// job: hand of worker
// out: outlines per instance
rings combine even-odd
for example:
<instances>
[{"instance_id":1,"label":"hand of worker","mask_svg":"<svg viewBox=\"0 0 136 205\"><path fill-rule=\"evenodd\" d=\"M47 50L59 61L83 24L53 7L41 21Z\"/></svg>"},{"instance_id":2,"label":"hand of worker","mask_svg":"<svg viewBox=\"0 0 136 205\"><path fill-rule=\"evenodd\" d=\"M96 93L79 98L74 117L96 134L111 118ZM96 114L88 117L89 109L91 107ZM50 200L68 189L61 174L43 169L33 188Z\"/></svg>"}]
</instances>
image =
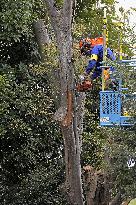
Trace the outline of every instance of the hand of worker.
<instances>
[{"instance_id":1,"label":"hand of worker","mask_svg":"<svg viewBox=\"0 0 136 205\"><path fill-rule=\"evenodd\" d=\"M79 77L82 82L86 80L89 76L85 71L83 74L79 76Z\"/></svg>"},{"instance_id":2,"label":"hand of worker","mask_svg":"<svg viewBox=\"0 0 136 205\"><path fill-rule=\"evenodd\" d=\"M79 78L81 81L84 81L85 79L84 75L80 75Z\"/></svg>"}]
</instances>

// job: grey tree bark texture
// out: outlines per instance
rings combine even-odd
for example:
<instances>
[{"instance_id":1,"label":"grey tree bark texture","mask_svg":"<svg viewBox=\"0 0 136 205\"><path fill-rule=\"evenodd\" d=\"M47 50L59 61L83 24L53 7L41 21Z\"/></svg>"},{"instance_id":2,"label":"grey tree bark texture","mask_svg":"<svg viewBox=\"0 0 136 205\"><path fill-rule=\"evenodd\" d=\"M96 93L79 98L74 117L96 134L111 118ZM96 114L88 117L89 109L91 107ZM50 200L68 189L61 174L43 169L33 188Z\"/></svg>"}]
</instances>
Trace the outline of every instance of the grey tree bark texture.
<instances>
[{"instance_id":1,"label":"grey tree bark texture","mask_svg":"<svg viewBox=\"0 0 136 205\"><path fill-rule=\"evenodd\" d=\"M44 19L40 19L36 21L33 23L33 25L34 31L37 42L38 43L39 51L41 57L41 61L44 62L45 58L45 54L44 50L46 45L49 44L50 40L49 37L45 23Z\"/></svg>"},{"instance_id":2,"label":"grey tree bark texture","mask_svg":"<svg viewBox=\"0 0 136 205\"><path fill-rule=\"evenodd\" d=\"M79 131L82 125L82 115L79 116L77 112L80 112L80 106L83 106L82 99L84 99L83 94L77 98L75 97L74 84L74 68L72 60L72 36L71 31L72 23L72 9L74 0L64 0L62 9L57 10L54 0L44 0L48 8L48 12L50 17L52 27L53 27L56 38L56 42L59 54L60 70L60 82L61 92L60 109L58 109L56 116L62 116L57 120L61 121L61 127L64 140L65 158L66 175L65 186L65 190L67 194L69 201L71 205L83 205L82 183L81 178L81 170L80 159L81 147L80 140L81 132ZM80 104L76 101L79 100Z\"/></svg>"}]
</instances>

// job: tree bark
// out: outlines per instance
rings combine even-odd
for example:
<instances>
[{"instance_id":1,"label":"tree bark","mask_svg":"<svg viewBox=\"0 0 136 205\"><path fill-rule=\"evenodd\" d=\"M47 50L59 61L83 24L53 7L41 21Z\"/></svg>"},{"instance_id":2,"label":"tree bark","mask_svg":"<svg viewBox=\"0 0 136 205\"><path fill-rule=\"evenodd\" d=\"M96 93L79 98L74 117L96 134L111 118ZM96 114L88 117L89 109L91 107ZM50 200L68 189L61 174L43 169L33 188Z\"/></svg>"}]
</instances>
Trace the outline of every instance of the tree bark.
<instances>
[{"instance_id":1,"label":"tree bark","mask_svg":"<svg viewBox=\"0 0 136 205\"><path fill-rule=\"evenodd\" d=\"M75 95L74 86L74 68L72 60L72 39L71 30L72 12L73 0L64 0L62 9L58 10L55 6L54 0L44 0L47 5L49 14L56 38L56 41L59 54L60 68L60 80L61 96L60 107L56 113L56 119L60 120L64 140L65 156L66 178L65 186L65 190L68 196L71 205L83 205L82 186L81 179L81 175L80 156L81 148L78 136L82 134L76 128L81 125L79 118L77 118L77 111L76 107L78 103ZM78 99L82 100L82 96Z\"/></svg>"},{"instance_id":2,"label":"tree bark","mask_svg":"<svg viewBox=\"0 0 136 205\"><path fill-rule=\"evenodd\" d=\"M84 172L83 174L84 184L86 196L87 205L94 205L94 200L96 192L97 186L98 176L99 175L95 174L95 172L94 168L88 165L88 166L83 167Z\"/></svg>"},{"instance_id":3,"label":"tree bark","mask_svg":"<svg viewBox=\"0 0 136 205\"><path fill-rule=\"evenodd\" d=\"M38 44L40 56L41 56L41 61L44 62L45 58L45 47L48 43L49 45L50 40L49 37L45 23L43 19L38 19L40 20L35 21L33 24L35 36Z\"/></svg>"},{"instance_id":4,"label":"tree bark","mask_svg":"<svg viewBox=\"0 0 136 205\"><path fill-rule=\"evenodd\" d=\"M98 171L93 168L93 167L88 165L88 166L83 167L84 172L83 176L84 180L84 184L86 196L87 205L109 205L109 185L108 187L105 183L105 175L104 171L98 170Z\"/></svg>"},{"instance_id":5,"label":"tree bark","mask_svg":"<svg viewBox=\"0 0 136 205\"><path fill-rule=\"evenodd\" d=\"M110 205L120 205L122 202L121 195L120 191L112 200L109 204ZM125 205L125 203L123 204ZM127 204L126 203L126 205L127 205Z\"/></svg>"}]
</instances>

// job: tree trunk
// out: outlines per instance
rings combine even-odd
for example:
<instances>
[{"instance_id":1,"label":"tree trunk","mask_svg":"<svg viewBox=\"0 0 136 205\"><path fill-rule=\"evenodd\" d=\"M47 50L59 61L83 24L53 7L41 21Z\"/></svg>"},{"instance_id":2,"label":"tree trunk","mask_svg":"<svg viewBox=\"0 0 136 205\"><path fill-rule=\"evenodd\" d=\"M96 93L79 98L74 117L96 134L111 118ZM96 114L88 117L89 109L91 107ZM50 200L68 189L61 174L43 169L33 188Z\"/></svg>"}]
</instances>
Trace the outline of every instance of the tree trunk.
<instances>
[{"instance_id":1,"label":"tree trunk","mask_svg":"<svg viewBox=\"0 0 136 205\"><path fill-rule=\"evenodd\" d=\"M83 173L84 179L84 184L86 196L87 205L109 205L109 186L106 184L104 183L108 180L105 180L105 176L104 171L98 170L98 171L96 170L92 167L88 165L88 166L83 167L84 169L84 175Z\"/></svg>"},{"instance_id":2,"label":"tree trunk","mask_svg":"<svg viewBox=\"0 0 136 205\"><path fill-rule=\"evenodd\" d=\"M40 56L41 56L41 61L44 62L45 58L45 48L47 44L49 44L50 41L46 26L45 27L45 23L43 19L40 19L35 22L33 24L35 36L38 44Z\"/></svg>"},{"instance_id":3,"label":"tree trunk","mask_svg":"<svg viewBox=\"0 0 136 205\"><path fill-rule=\"evenodd\" d=\"M73 0L64 0L62 9L58 10L55 6L54 0L44 0L47 5L49 14L56 38L56 41L59 54L60 68L60 90L61 94L60 107L57 111L55 116L58 121L60 121L63 136L64 140L65 156L66 180L65 185L65 190L68 196L71 205L83 205L82 186L81 179L81 175L80 156L81 148L79 140L80 132L76 129L81 125L79 117L77 119L77 111L76 107L78 103L75 96L74 85L74 68L72 60L72 41L71 30L72 12ZM80 100L83 97L81 96Z\"/></svg>"},{"instance_id":4,"label":"tree trunk","mask_svg":"<svg viewBox=\"0 0 136 205\"><path fill-rule=\"evenodd\" d=\"M88 165L88 166L83 167L84 172L83 174L84 184L86 197L87 205L94 205L94 200L97 187L98 176L99 175L95 174L95 172L94 168Z\"/></svg>"},{"instance_id":5,"label":"tree trunk","mask_svg":"<svg viewBox=\"0 0 136 205\"><path fill-rule=\"evenodd\" d=\"M69 197L69 201L71 205L81 205L83 204L82 197L81 177L80 156L80 151L79 146L78 137L74 131L73 133L73 125L71 125L71 126L67 128L63 127L62 130L64 138L65 154L66 173L66 183L65 185L66 191Z\"/></svg>"}]
</instances>

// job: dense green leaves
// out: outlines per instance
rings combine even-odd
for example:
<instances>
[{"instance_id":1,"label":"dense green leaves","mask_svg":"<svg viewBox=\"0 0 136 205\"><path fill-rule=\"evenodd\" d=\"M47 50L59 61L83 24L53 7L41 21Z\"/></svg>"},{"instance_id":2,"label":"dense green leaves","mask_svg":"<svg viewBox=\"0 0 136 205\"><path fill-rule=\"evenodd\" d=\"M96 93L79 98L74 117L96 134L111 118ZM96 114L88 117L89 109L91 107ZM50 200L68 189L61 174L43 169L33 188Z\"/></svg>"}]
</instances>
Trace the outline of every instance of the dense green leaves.
<instances>
[{"instance_id":1,"label":"dense green leaves","mask_svg":"<svg viewBox=\"0 0 136 205\"><path fill-rule=\"evenodd\" d=\"M63 166L62 153L63 148L62 143L62 139L58 125L53 120L54 106L53 101L50 96L50 89L49 89L47 76L45 72L39 75L35 69L35 68L25 66L24 64L21 64L15 68L12 68L6 65L1 68L1 81L0 92L1 96L0 107L0 119L1 117L0 133L1 153L2 159L1 163L2 175L2 187L1 194L2 198L1 204L16 204L20 203L27 204L40 204L42 202L46 204L50 203L52 200L59 204L60 202L59 189L55 191L56 187L62 182L63 178L62 170ZM13 193L9 191L13 188ZM51 195L54 195L53 200ZM37 192L37 195L33 194ZM43 195L43 190L45 191Z\"/></svg>"},{"instance_id":2,"label":"dense green leaves","mask_svg":"<svg viewBox=\"0 0 136 205\"><path fill-rule=\"evenodd\" d=\"M44 6L42 1L32 1L34 0L27 1L25 0L21 1L15 0L17 1L6 1L2 0L1 2L0 9L0 31L1 29L0 38L0 61L3 63L7 63L12 65L21 63L22 62L26 63L35 62L39 59L39 57L37 49L37 45L34 38L33 26L33 22L40 18L45 18L45 16L47 20L46 10L45 6Z\"/></svg>"},{"instance_id":3,"label":"dense green leaves","mask_svg":"<svg viewBox=\"0 0 136 205\"><path fill-rule=\"evenodd\" d=\"M14 39L16 42L21 36L21 34L24 34L29 36L31 32L30 33L30 28L32 17L32 6L33 1L28 1L22 0L24 1L1 1L0 10L1 28L2 34L1 32L0 38L3 39L7 38L7 40Z\"/></svg>"}]
</instances>

